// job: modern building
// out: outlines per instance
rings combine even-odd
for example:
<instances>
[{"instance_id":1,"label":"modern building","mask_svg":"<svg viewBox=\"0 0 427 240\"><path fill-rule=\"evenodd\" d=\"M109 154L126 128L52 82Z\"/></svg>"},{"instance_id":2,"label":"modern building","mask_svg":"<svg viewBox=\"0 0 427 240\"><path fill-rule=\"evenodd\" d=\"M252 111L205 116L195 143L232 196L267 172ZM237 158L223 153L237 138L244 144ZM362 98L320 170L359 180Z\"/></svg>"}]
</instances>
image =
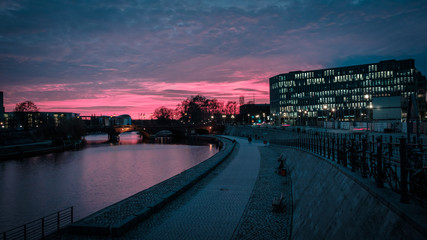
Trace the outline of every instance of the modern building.
<instances>
[{"instance_id":1,"label":"modern building","mask_svg":"<svg viewBox=\"0 0 427 240\"><path fill-rule=\"evenodd\" d=\"M294 125L320 125L326 121L372 121L374 109L378 110L379 106L373 106L373 99L396 96L400 97L401 106L400 121L406 121L409 98L415 97L420 118L425 121L426 103L426 79L415 67L415 59L395 60L381 61L377 63L306 71L297 71L277 75L269 79L270 89L270 109L272 117L277 123L288 123Z\"/></svg>"}]
</instances>

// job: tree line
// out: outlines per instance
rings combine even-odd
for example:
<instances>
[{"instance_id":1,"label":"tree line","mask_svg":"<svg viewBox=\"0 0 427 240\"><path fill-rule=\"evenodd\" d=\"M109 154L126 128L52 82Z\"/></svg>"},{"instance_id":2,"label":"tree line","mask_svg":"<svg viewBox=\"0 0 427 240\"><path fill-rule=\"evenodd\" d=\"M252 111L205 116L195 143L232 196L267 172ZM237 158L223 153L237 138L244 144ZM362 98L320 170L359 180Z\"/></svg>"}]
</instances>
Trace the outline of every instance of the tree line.
<instances>
[{"instance_id":1,"label":"tree line","mask_svg":"<svg viewBox=\"0 0 427 240\"><path fill-rule=\"evenodd\" d=\"M195 95L187 98L177 105L176 109L170 109L163 106L160 107L155 110L153 115L158 121L164 123L176 119L183 123L197 124L202 123L217 123L221 121L223 115L234 115L238 114L238 104L234 101L229 101L225 103L214 98L210 99L204 96L200 95Z\"/></svg>"},{"instance_id":2,"label":"tree line","mask_svg":"<svg viewBox=\"0 0 427 240\"><path fill-rule=\"evenodd\" d=\"M79 119L74 118L68 119L62 119L58 122L54 119L45 114L41 114L39 109L33 101L25 101L17 104L14 109L14 117L9 119L8 124L8 129L21 129L34 132L34 134L43 139L51 139L59 143L69 139L78 140L86 134L85 129L85 124ZM196 124L219 123L223 122L223 115L234 116L238 113L238 104L234 101L229 101L225 103L214 98L211 99L201 95L198 95L189 97L178 104L175 109L170 109L163 106L159 107L154 111L153 116L159 124L169 124L173 121L178 121L182 124Z\"/></svg>"}]
</instances>

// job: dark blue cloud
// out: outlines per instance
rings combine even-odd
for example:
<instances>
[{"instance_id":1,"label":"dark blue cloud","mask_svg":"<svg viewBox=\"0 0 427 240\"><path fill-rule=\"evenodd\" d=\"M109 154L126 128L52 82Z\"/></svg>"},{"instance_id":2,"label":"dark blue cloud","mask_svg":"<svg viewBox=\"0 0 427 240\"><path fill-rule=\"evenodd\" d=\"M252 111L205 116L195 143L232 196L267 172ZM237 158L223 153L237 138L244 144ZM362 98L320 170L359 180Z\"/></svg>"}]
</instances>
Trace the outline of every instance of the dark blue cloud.
<instances>
[{"instance_id":1,"label":"dark blue cloud","mask_svg":"<svg viewBox=\"0 0 427 240\"><path fill-rule=\"evenodd\" d=\"M113 0L85 1L68 1L2 0L0 6L0 90L6 91L10 86L37 82L41 84L80 82L108 82L103 88L131 88L134 80L145 79L161 82L234 82L255 77L259 81L267 81L268 74L276 74L296 70L305 70L316 67L331 67L365 63L388 59L415 58L417 67L426 75L427 69L427 34L425 30L427 1L378 1L358 0L340 1L294 0L284 1L274 0L252 1L205 0L155 1L144 0L122 1ZM116 79L128 79L115 86ZM245 73L236 76L236 72ZM170 89L177 95L176 89ZM182 94L188 93L185 89Z\"/></svg>"}]
</instances>

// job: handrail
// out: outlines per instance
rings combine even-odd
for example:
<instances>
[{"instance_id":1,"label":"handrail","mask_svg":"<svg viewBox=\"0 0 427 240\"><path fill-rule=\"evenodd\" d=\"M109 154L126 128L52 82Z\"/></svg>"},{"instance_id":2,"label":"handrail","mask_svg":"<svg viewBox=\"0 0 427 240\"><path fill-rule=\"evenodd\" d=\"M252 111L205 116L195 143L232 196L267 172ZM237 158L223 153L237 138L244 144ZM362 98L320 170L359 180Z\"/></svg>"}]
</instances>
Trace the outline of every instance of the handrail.
<instances>
[{"instance_id":1,"label":"handrail","mask_svg":"<svg viewBox=\"0 0 427 240\"><path fill-rule=\"evenodd\" d=\"M57 232L68 225L73 223L73 208L72 206L56 212L25 224L6 231L1 234L2 240L11 239L41 239Z\"/></svg>"},{"instance_id":2,"label":"handrail","mask_svg":"<svg viewBox=\"0 0 427 240\"><path fill-rule=\"evenodd\" d=\"M418 202L424 207L426 207L427 197L427 145L408 143L407 138L401 138L397 139L377 137L377 138L360 135L313 132L309 133L300 133L288 139L272 139L270 142L274 144L279 144L293 147L317 154L355 172L360 173L363 178L371 178L375 180L377 187L384 187L385 183L391 189L401 195L401 202L408 203L410 198Z\"/></svg>"}]
</instances>

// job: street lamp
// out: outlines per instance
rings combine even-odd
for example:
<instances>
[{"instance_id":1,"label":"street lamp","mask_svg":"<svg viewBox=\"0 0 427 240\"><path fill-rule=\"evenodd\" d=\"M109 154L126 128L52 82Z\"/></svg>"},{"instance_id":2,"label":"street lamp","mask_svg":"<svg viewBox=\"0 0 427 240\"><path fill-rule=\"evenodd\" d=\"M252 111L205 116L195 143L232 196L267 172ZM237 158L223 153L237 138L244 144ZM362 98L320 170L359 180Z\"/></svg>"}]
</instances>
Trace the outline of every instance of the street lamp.
<instances>
[{"instance_id":1,"label":"street lamp","mask_svg":"<svg viewBox=\"0 0 427 240\"><path fill-rule=\"evenodd\" d=\"M325 112L327 109L328 108L327 105L323 105L322 114L322 118L323 122L325 122L325 118L327 118L325 115L324 117L325 113Z\"/></svg>"},{"instance_id":2,"label":"street lamp","mask_svg":"<svg viewBox=\"0 0 427 240\"><path fill-rule=\"evenodd\" d=\"M336 109L334 108L331 109L331 110L333 114L333 120L335 121L336 120L336 116L335 113Z\"/></svg>"},{"instance_id":3,"label":"street lamp","mask_svg":"<svg viewBox=\"0 0 427 240\"><path fill-rule=\"evenodd\" d=\"M307 125L307 112L305 109L304 114L304 125Z\"/></svg>"},{"instance_id":4,"label":"street lamp","mask_svg":"<svg viewBox=\"0 0 427 240\"><path fill-rule=\"evenodd\" d=\"M368 118L368 119L371 123L371 130L372 132L373 122L370 120L374 120L370 117L370 115L372 112L373 106L371 102L370 105L367 107L369 108L368 111L368 116L367 114Z\"/></svg>"},{"instance_id":5,"label":"street lamp","mask_svg":"<svg viewBox=\"0 0 427 240\"><path fill-rule=\"evenodd\" d=\"M365 108L366 110L365 115L367 119L369 117L368 113L369 111L370 110L366 108L371 108L368 106L369 100L369 96L370 98L369 94L366 94L365 93L364 98L366 102L365 106L366 106Z\"/></svg>"}]
</instances>

